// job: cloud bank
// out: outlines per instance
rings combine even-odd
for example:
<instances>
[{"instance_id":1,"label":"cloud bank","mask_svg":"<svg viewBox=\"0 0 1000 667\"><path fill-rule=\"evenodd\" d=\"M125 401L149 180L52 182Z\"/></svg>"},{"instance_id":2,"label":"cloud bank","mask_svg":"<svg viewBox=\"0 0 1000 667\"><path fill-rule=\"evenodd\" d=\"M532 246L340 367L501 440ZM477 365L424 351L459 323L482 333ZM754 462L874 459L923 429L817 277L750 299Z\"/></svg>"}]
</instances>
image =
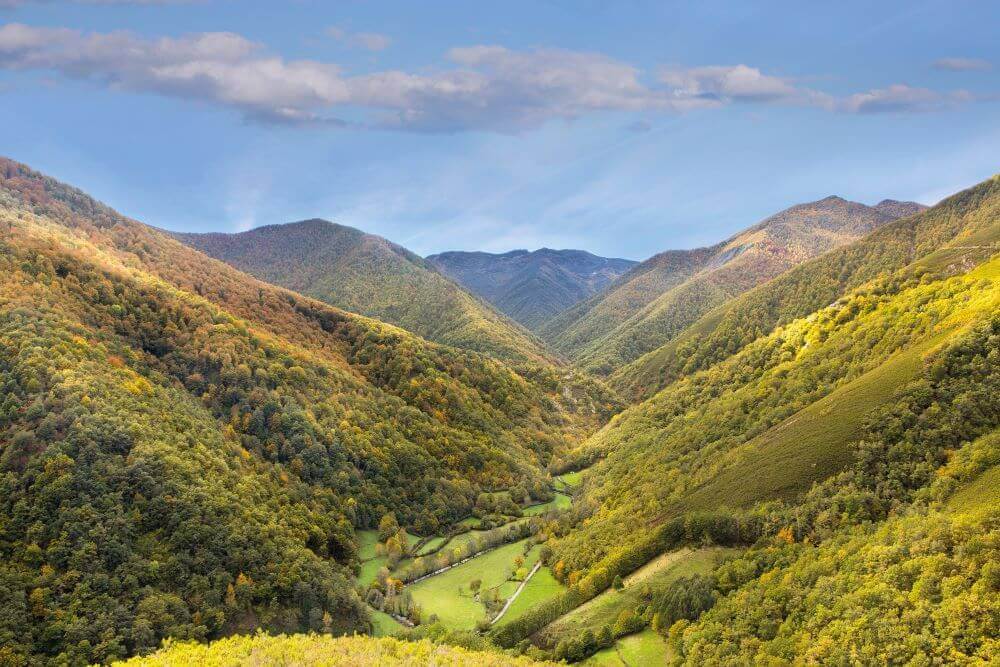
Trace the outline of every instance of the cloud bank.
<instances>
[{"instance_id":1,"label":"cloud bank","mask_svg":"<svg viewBox=\"0 0 1000 667\"><path fill-rule=\"evenodd\" d=\"M213 32L149 39L127 32L86 32L65 28L36 27L15 23L0 26L0 69L52 72L115 89L189 99L237 109L250 119L267 122L339 125L432 132L477 130L511 132L539 126L553 119L570 119L597 112L681 113L736 104L763 104L811 107L849 113L936 111L953 107L973 99L967 92L943 93L899 84L838 99L743 64L729 66L665 67L650 82L636 66L597 53L552 49L516 51L500 46L481 45L450 49L445 67L420 74L391 69L352 77L336 64L311 60L285 60L237 33ZM389 38L371 33L349 33L336 27L328 35L369 51L387 47Z\"/></svg>"}]
</instances>

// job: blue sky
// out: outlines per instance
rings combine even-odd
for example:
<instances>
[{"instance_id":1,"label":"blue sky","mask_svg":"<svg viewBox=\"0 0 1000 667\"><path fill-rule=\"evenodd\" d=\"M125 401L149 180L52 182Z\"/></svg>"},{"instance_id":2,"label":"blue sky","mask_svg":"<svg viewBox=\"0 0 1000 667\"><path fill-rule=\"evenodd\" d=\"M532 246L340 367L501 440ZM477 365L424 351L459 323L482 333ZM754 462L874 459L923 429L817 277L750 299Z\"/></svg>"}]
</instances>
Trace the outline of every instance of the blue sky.
<instances>
[{"instance_id":1,"label":"blue sky","mask_svg":"<svg viewBox=\"0 0 1000 667\"><path fill-rule=\"evenodd\" d=\"M189 0L0 0L0 153L70 182L136 219L178 231L229 231L320 216L385 236L423 254L453 249L581 248L605 255L642 259L660 250L710 244L789 205L836 194L871 204L885 197L931 202L998 172L1000 149L1000 2L604 2L581 0L487 3L439 2Z\"/></svg>"}]
</instances>

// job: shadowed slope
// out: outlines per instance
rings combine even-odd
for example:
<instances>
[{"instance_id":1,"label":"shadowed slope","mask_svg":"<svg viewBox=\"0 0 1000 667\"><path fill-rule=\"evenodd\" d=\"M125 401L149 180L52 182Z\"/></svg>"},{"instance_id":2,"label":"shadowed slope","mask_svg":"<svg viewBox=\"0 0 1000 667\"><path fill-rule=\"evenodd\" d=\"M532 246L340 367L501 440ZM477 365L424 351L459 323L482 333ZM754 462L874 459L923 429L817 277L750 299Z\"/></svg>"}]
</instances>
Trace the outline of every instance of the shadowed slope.
<instances>
[{"instance_id":1,"label":"shadowed slope","mask_svg":"<svg viewBox=\"0 0 1000 667\"><path fill-rule=\"evenodd\" d=\"M531 330L538 330L555 315L602 290L611 282L638 263L631 260L599 257L581 250L553 250L545 248L532 252L517 250L502 254L478 252L446 252L426 258L442 271Z\"/></svg>"}]
</instances>

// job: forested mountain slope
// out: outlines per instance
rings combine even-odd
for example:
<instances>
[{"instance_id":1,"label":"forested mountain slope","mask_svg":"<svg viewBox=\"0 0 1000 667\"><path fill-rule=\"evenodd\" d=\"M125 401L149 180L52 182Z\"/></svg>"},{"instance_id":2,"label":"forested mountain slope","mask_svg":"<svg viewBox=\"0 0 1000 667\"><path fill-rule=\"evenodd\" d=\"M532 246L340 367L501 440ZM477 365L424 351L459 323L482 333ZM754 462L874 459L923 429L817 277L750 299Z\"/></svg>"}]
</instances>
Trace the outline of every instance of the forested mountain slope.
<instances>
[{"instance_id":1,"label":"forested mountain slope","mask_svg":"<svg viewBox=\"0 0 1000 667\"><path fill-rule=\"evenodd\" d=\"M604 456L585 479L586 495L596 510L585 526L565 539L559 551L567 571L589 569L668 516L722 506L746 508L767 500L799 498L814 484L845 468L857 454L850 447L863 433L872 412L899 404L898 388L937 379L927 368L962 342L1000 310L1000 258L990 259L1000 238L1000 178L994 178L896 226L904 228L875 235L901 239L897 251L912 261L895 272L882 253L860 253L858 263L838 263L843 272L869 273L870 280L839 295L826 296L828 305L757 337L730 358L680 379L646 401L618 415L583 446L581 457ZM799 270L816 272L800 284L818 288L824 283L825 258ZM998 406L990 405L986 417L1000 419ZM766 327L766 318L758 317L755 324ZM907 236L902 230L922 231Z\"/></svg>"},{"instance_id":2,"label":"forested mountain slope","mask_svg":"<svg viewBox=\"0 0 1000 667\"><path fill-rule=\"evenodd\" d=\"M934 661L943 664L990 664L1000 652L1000 484L996 484L1000 451L1000 432L995 431L957 450L954 462L940 468L939 477L923 488L926 501L900 511L882 525L859 525L840 530L817 547L801 541L778 540L724 566L717 574L719 601L695 622L683 621L667 630L676 662L685 664L795 662L836 664Z\"/></svg>"},{"instance_id":3,"label":"forested mountain slope","mask_svg":"<svg viewBox=\"0 0 1000 667\"><path fill-rule=\"evenodd\" d=\"M263 280L315 298L348 311L372 317L394 324L433 341L485 353L505 360L543 362L553 359L537 339L441 274L417 255L380 237L322 220L314 219L289 224L265 226L242 233L173 234L185 243Z\"/></svg>"},{"instance_id":4,"label":"forested mountain slope","mask_svg":"<svg viewBox=\"0 0 1000 667\"><path fill-rule=\"evenodd\" d=\"M926 261L933 265L973 262L989 255L997 241L997 219L1000 213L1000 179L995 178L946 199L927 211L889 223L868 236L809 261L770 281L713 309L668 343L614 372L610 383L625 395L635 399L649 396L678 378L710 366L737 352L750 342L780 326L828 305L847 291L879 276L896 271L912 262Z\"/></svg>"},{"instance_id":5,"label":"forested mountain slope","mask_svg":"<svg viewBox=\"0 0 1000 667\"><path fill-rule=\"evenodd\" d=\"M427 260L471 291L485 299L502 311L531 330L537 330L559 313L602 290L610 283L638 263L632 260L599 257L581 250L555 250L544 248L536 251L517 250L501 254L452 251L429 256Z\"/></svg>"},{"instance_id":6,"label":"forested mountain slope","mask_svg":"<svg viewBox=\"0 0 1000 667\"><path fill-rule=\"evenodd\" d=\"M546 627L665 553L712 544L745 549L710 573L681 578L658 590L629 592L636 608L623 610L614 628L651 629L668 638L670 659L679 664L739 664L776 662L884 663L927 660L979 664L995 655L1000 607L1000 586L992 565L1000 547L1000 498L997 494L1000 415L1000 178L995 177L895 226L896 248L849 255L858 261L839 264L846 274L869 275L816 308L750 340L725 358L681 376L649 399L619 414L574 454L578 465L587 465L572 527L561 532L548 563L567 589L492 634L499 643L510 647L527 638L575 660L609 644L599 638L617 630L595 628L552 647L545 646ZM816 259L812 277L798 283L819 289L835 289ZM785 300L812 292L781 292L780 280L772 282Z\"/></svg>"},{"instance_id":7,"label":"forested mountain slope","mask_svg":"<svg viewBox=\"0 0 1000 667\"><path fill-rule=\"evenodd\" d=\"M0 529L0 642L4 658L75 663L107 660L156 647L165 635L202 640L251 629L346 632L368 628L368 615L351 582L357 563L354 528L372 526L388 510L418 533L466 517L480 490L522 484L532 493L548 493L544 463L608 414L609 399L597 386L546 366L523 365L517 371L489 357L427 342L396 327L351 314L249 277L14 161L0 160Z\"/></svg>"},{"instance_id":8,"label":"forested mountain slope","mask_svg":"<svg viewBox=\"0 0 1000 667\"><path fill-rule=\"evenodd\" d=\"M769 500L797 501L814 485L848 467L856 455L851 445L864 435L866 422L878 409L890 409L900 401L897 390L923 378L928 361L937 358L944 346L956 345L981 323L995 317L1000 305L1000 260L993 260L971 271L950 277L920 274L890 278L842 297L837 303L759 339L726 361L679 381L644 402L622 413L583 446L606 457L585 476L585 494L597 510L583 527L567 537L558 551L568 571L590 569L629 543L642 540L649 527L674 516L721 507L748 508ZM979 406L995 419L1000 417L1000 405Z\"/></svg>"},{"instance_id":9,"label":"forested mountain slope","mask_svg":"<svg viewBox=\"0 0 1000 667\"><path fill-rule=\"evenodd\" d=\"M857 239L897 217L921 209L919 204L886 201L872 208L834 196L819 201L794 206L711 248L665 253L648 260L625 276L603 294L555 320L540 333L554 348L571 358L584 369L605 375L666 343L714 307L782 273L791 267L828 250Z\"/></svg>"}]
</instances>

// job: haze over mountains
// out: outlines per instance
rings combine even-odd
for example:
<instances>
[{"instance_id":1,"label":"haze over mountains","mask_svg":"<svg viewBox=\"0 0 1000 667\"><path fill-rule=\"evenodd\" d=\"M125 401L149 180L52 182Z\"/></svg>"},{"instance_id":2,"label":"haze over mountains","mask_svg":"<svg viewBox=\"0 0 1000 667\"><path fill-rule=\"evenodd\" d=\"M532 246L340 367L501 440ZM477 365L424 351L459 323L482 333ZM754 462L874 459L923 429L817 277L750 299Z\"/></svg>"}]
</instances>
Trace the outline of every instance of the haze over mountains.
<instances>
[{"instance_id":1,"label":"haze over mountains","mask_svg":"<svg viewBox=\"0 0 1000 667\"><path fill-rule=\"evenodd\" d=\"M240 234L177 235L144 225L27 166L3 158L0 162L0 600L0 664L91 664L154 652L167 637L199 644L172 644L149 661L181 664L222 658L303 663L365 657L374 664L443 658L470 665L598 660L688 664L990 663L1000 647L1000 175L931 206L888 200L871 207L835 197L791 207L710 248L665 251L633 267L577 251L445 254L432 258L535 327L573 364L415 254L378 237L320 220L265 227ZM401 640L255 634L265 633L398 634Z\"/></svg>"},{"instance_id":2,"label":"haze over mountains","mask_svg":"<svg viewBox=\"0 0 1000 667\"><path fill-rule=\"evenodd\" d=\"M548 322L554 315L599 292L638 263L632 260L600 257L581 250L555 250L543 248L535 251L515 250L501 254L453 251L428 256L427 260L468 289L491 303L498 309L530 329L536 330Z\"/></svg>"}]
</instances>

